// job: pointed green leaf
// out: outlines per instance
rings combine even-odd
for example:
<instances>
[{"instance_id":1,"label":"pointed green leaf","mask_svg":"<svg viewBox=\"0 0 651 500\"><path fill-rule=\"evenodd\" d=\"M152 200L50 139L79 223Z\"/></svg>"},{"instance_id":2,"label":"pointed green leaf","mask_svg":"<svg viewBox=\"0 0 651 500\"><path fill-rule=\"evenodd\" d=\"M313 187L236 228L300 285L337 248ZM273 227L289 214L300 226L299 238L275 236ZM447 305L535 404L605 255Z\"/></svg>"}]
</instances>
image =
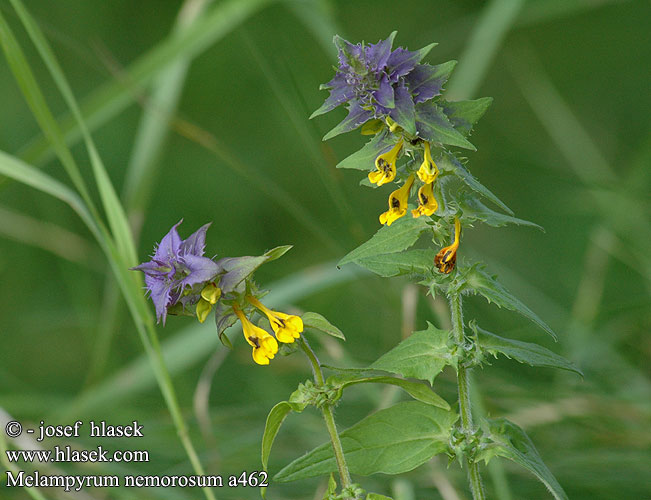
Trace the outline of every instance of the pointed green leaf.
<instances>
[{"instance_id":1,"label":"pointed green leaf","mask_svg":"<svg viewBox=\"0 0 651 500\"><path fill-rule=\"evenodd\" d=\"M389 150L396 142L395 137L385 129L376 135L372 140L368 142L360 149L337 164L336 168L357 169L357 170L370 171L375 168L375 160L381 154Z\"/></svg>"},{"instance_id":2,"label":"pointed green leaf","mask_svg":"<svg viewBox=\"0 0 651 500\"><path fill-rule=\"evenodd\" d=\"M356 264L369 270L383 277L390 277L407 274L412 274L429 275L433 267L433 260L437 252L430 249L418 249L395 253L378 255L357 260Z\"/></svg>"},{"instance_id":3,"label":"pointed green leaf","mask_svg":"<svg viewBox=\"0 0 651 500\"><path fill-rule=\"evenodd\" d=\"M415 332L372 364L369 368L398 374L404 377L415 378L428 381L431 385L435 378L446 365L455 365L456 361L448 346L449 332L438 329L428 322L427 330Z\"/></svg>"},{"instance_id":4,"label":"pointed green leaf","mask_svg":"<svg viewBox=\"0 0 651 500\"><path fill-rule=\"evenodd\" d=\"M310 328L315 329L334 337L344 340L346 340L344 334L335 326L330 323L326 318L319 314L314 312L306 312L301 317L305 328Z\"/></svg>"},{"instance_id":5,"label":"pointed green leaf","mask_svg":"<svg viewBox=\"0 0 651 500\"><path fill-rule=\"evenodd\" d=\"M264 256L246 256L221 259L217 262L221 265L225 272L220 281L220 287L223 293L228 293L232 291L244 280L266 261L268 257Z\"/></svg>"},{"instance_id":6,"label":"pointed green leaf","mask_svg":"<svg viewBox=\"0 0 651 500\"><path fill-rule=\"evenodd\" d=\"M357 370L335 369L336 374L327 378L327 385L343 389L349 386L364 383L377 383L397 386L401 388L415 399L424 403L448 410L451 408L446 401L433 391L429 385L418 382L406 380L396 377L388 376L372 367L367 370Z\"/></svg>"},{"instance_id":7,"label":"pointed green leaf","mask_svg":"<svg viewBox=\"0 0 651 500\"><path fill-rule=\"evenodd\" d=\"M438 43L434 42L418 50L419 54L419 58L418 62L422 61L422 59L426 57L432 49L438 45Z\"/></svg>"},{"instance_id":8,"label":"pointed green leaf","mask_svg":"<svg viewBox=\"0 0 651 500\"><path fill-rule=\"evenodd\" d=\"M366 500L393 500L392 498L387 496L375 493L368 493L366 497Z\"/></svg>"},{"instance_id":9,"label":"pointed green leaf","mask_svg":"<svg viewBox=\"0 0 651 500\"><path fill-rule=\"evenodd\" d=\"M546 487L556 500L568 500L566 493L543 462L531 440L519 426L503 418L485 421L490 440L494 443L479 453L478 460L483 460L487 463L493 456L500 456L516 462L534 474Z\"/></svg>"},{"instance_id":10,"label":"pointed green leaf","mask_svg":"<svg viewBox=\"0 0 651 500\"><path fill-rule=\"evenodd\" d=\"M329 476L328 485L327 489L323 496L322 500L330 500L330 498L336 494L337 484L333 474L332 472Z\"/></svg>"},{"instance_id":11,"label":"pointed green leaf","mask_svg":"<svg viewBox=\"0 0 651 500\"><path fill-rule=\"evenodd\" d=\"M518 299L505 289L494 277L490 275L476 265L463 274L466 280L466 286L475 293L480 294L486 298L490 304L492 302L499 306L519 313L529 319L552 336L556 341L557 338L553 330L532 311Z\"/></svg>"},{"instance_id":12,"label":"pointed green leaf","mask_svg":"<svg viewBox=\"0 0 651 500\"><path fill-rule=\"evenodd\" d=\"M337 125L324 136L322 140L325 141L343 133L348 132L357 128L373 117L373 112L364 109L355 101L350 101L348 109L348 115Z\"/></svg>"},{"instance_id":13,"label":"pointed green leaf","mask_svg":"<svg viewBox=\"0 0 651 500\"><path fill-rule=\"evenodd\" d=\"M263 256L267 258L266 262L270 262L277 259L281 257L293 247L293 245L285 245L283 246L279 246L265 252Z\"/></svg>"},{"instance_id":14,"label":"pointed green leaf","mask_svg":"<svg viewBox=\"0 0 651 500\"><path fill-rule=\"evenodd\" d=\"M457 101L452 102L443 100L440 100L439 103L455 128L465 136L469 136L473 127L476 123L484 114L493 101L492 97L486 97L475 100Z\"/></svg>"},{"instance_id":15,"label":"pointed green leaf","mask_svg":"<svg viewBox=\"0 0 651 500\"><path fill-rule=\"evenodd\" d=\"M426 141L443 145L457 146L475 151L476 149L460 132L455 129L453 125L440 107L432 101L428 101L416 105L416 126L419 136Z\"/></svg>"},{"instance_id":16,"label":"pointed green leaf","mask_svg":"<svg viewBox=\"0 0 651 500\"><path fill-rule=\"evenodd\" d=\"M383 254L400 252L408 248L415 243L423 232L429 228L426 218L422 217L416 219L406 217L397 221L390 226L383 226L372 238L355 249L345 256L338 264L339 266L365 258Z\"/></svg>"},{"instance_id":17,"label":"pointed green leaf","mask_svg":"<svg viewBox=\"0 0 651 500\"><path fill-rule=\"evenodd\" d=\"M243 281L250 276L264 263L275 260L279 258L292 248L291 244L274 248L266 252L261 256L246 256L220 259L218 263L222 268L224 272L220 281L220 287L223 293L228 293L232 291Z\"/></svg>"},{"instance_id":18,"label":"pointed green leaf","mask_svg":"<svg viewBox=\"0 0 651 500\"><path fill-rule=\"evenodd\" d=\"M574 372L582 376L582 371L572 362L535 343L529 343L501 337L471 324L471 328L477 333L479 344L483 350L497 357L499 353L523 363L535 366L557 368Z\"/></svg>"},{"instance_id":19,"label":"pointed green leaf","mask_svg":"<svg viewBox=\"0 0 651 500\"><path fill-rule=\"evenodd\" d=\"M444 154L441 158L437 159L437 164L442 171L451 172L459 178L472 189L494 203L508 213L513 215L513 213L500 199L473 177L471 173L451 154Z\"/></svg>"},{"instance_id":20,"label":"pointed green leaf","mask_svg":"<svg viewBox=\"0 0 651 500\"><path fill-rule=\"evenodd\" d=\"M262 440L262 449L261 453L263 469L266 471L268 470L268 459L276 436L282 424L287 416L291 411L295 411L299 413L304 409L299 405L291 403L287 401L281 401L272 408L267 417Z\"/></svg>"},{"instance_id":21,"label":"pointed green leaf","mask_svg":"<svg viewBox=\"0 0 651 500\"><path fill-rule=\"evenodd\" d=\"M459 416L453 412L444 410L418 401L401 403L375 413L341 433L340 437L349 469L352 474L368 475L376 473L397 474L409 471L428 461L434 456L447 450L452 427ZM326 474L337 471L331 443L327 442L291 463L280 471L273 479L279 482L287 482Z\"/></svg>"},{"instance_id":22,"label":"pointed green leaf","mask_svg":"<svg viewBox=\"0 0 651 500\"><path fill-rule=\"evenodd\" d=\"M501 227L510 224L522 225L536 228L544 232L543 228L535 223L508 215L493 211L472 195L468 195L463 197L460 202L460 207L462 210L462 215L461 219L462 225L466 222L472 222L476 220L483 222L494 227Z\"/></svg>"}]
</instances>

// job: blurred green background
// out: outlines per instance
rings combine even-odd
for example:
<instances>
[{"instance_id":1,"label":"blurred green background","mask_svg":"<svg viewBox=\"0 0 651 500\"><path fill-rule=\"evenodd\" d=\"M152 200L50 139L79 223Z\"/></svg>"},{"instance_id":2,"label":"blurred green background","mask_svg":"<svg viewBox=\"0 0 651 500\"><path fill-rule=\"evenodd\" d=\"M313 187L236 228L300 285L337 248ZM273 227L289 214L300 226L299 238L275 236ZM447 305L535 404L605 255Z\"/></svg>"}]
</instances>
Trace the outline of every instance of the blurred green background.
<instances>
[{"instance_id":1,"label":"blurred green background","mask_svg":"<svg viewBox=\"0 0 651 500\"><path fill-rule=\"evenodd\" d=\"M584 0L402 1L271 1L71 0L64 2L32 0L26 4L46 34L93 126L93 136L117 191L122 193L138 237L141 262L173 224L183 217L182 238L211 220L206 253L222 256L255 255L280 244L295 245L285 257L260 269L255 276L282 309L319 311L346 333L346 344L311 335L322 361L341 366L364 366L398 343L405 331L423 329L427 320L444 327L445 303L422 295L401 279L383 280L334 265L339 258L375 233L387 193L360 187L358 171L336 171L333 165L365 143L356 132L322 144L321 137L345 115L343 109L309 122L308 117L327 95L317 87L331 78L335 55L332 34L374 42L397 29L396 44L414 49L438 41L426 62L461 61L447 88L452 99L492 96L495 101L472 135L478 151L469 155L471 171L521 217L537 222L547 230L479 227L465 231L460 257L484 260L509 288L560 334L556 344L524 320L474 297L467 300L467 318L476 317L484 328L507 337L539 342L579 364L586 377L531 368L501 358L475 373L476 400L490 416L507 416L526 429L552 472L573 499L651 498L649 341L651 275L649 83L651 5L646 1ZM189 466L123 300L115 293L107 264L87 230L67 205L5 178L0 183L0 408L25 425L104 419L112 423L141 422L146 436L130 442L83 437L70 441L77 446L148 449L150 464L55 464L69 474L190 474ZM241 343L231 353L218 342L212 325L173 317L159 330L192 438L209 473L227 475L260 469L259 444L267 411L311 374L302 357L275 358L270 367L255 366ZM3 58L0 64L0 149L23 158L68 183L60 164L43 148L39 130ZM393 495L396 500L469 498L464 473L443 457L400 477L354 478L370 490ZM271 473L328 438L318 413L289 416L277 439L270 461ZM490 498L546 499L546 489L523 470L507 462L484 472ZM388 389L351 388L336 412L340 429L403 396ZM55 114L64 122L67 109L9 3L2 0L0 9L14 30ZM195 51L181 51L181 65L160 50L168 39L210 17L210 39ZM75 498L199 499L199 490L90 490ZM312 499L323 479L271 487L269 499ZM448 401L456 401L454 372L446 370L434 386ZM256 488L216 490L217 498L259 498ZM73 150L92 186L88 157L77 139ZM0 499L28 499L25 491L2 487ZM157 79L139 78L148 60ZM73 497L52 489L43 491L48 498ZM114 94L97 92L110 85Z\"/></svg>"}]
</instances>

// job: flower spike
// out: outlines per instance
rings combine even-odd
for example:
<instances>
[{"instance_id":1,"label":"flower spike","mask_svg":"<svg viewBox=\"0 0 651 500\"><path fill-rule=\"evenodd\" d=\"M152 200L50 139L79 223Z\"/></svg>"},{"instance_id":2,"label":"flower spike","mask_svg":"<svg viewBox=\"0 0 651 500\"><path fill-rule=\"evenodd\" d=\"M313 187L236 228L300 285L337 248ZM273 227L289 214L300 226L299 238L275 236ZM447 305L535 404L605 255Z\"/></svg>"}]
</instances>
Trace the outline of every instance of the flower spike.
<instances>
[{"instance_id":1,"label":"flower spike","mask_svg":"<svg viewBox=\"0 0 651 500\"><path fill-rule=\"evenodd\" d=\"M445 247L435 256L434 263L436 265L440 272L447 274L453 270L455 266L460 237L461 227L459 219L455 217L455 237L452 245Z\"/></svg>"},{"instance_id":2,"label":"flower spike","mask_svg":"<svg viewBox=\"0 0 651 500\"><path fill-rule=\"evenodd\" d=\"M433 183L428 183L420 187L418 191L418 197L419 205L416 209L412 210L412 217L417 218L423 215L430 216L436 212L438 205L437 201L434 196L433 189Z\"/></svg>"},{"instance_id":3,"label":"flower spike","mask_svg":"<svg viewBox=\"0 0 651 500\"><path fill-rule=\"evenodd\" d=\"M375 161L376 170L368 174L368 178L370 182L379 186L393 181L396 175L396 161L403 145L403 139L400 139L398 143L389 151L378 156Z\"/></svg>"},{"instance_id":4,"label":"flower spike","mask_svg":"<svg viewBox=\"0 0 651 500\"><path fill-rule=\"evenodd\" d=\"M264 313L267 317L278 341L285 343L293 343L300 335L304 328L302 319L299 316L287 314L271 310L265 306L253 296L247 296L247 301Z\"/></svg>"},{"instance_id":5,"label":"flower spike","mask_svg":"<svg viewBox=\"0 0 651 500\"><path fill-rule=\"evenodd\" d=\"M435 181L439 174L439 171L437 166L432 159L429 142L425 142L424 151L424 159L417 173L418 176L421 181L426 184L429 184Z\"/></svg>"},{"instance_id":6,"label":"flower spike","mask_svg":"<svg viewBox=\"0 0 651 500\"><path fill-rule=\"evenodd\" d=\"M260 365L268 365L278 351L278 344L275 338L263 329L252 324L235 304L232 309L241 322L246 341L253 347L252 356L254 361Z\"/></svg>"},{"instance_id":7,"label":"flower spike","mask_svg":"<svg viewBox=\"0 0 651 500\"><path fill-rule=\"evenodd\" d=\"M409 193L414 181L414 177L412 173L403 186L391 193L388 200L389 210L379 216L379 220L381 224L386 224L389 226L396 220L404 216L407 212L407 206Z\"/></svg>"}]
</instances>

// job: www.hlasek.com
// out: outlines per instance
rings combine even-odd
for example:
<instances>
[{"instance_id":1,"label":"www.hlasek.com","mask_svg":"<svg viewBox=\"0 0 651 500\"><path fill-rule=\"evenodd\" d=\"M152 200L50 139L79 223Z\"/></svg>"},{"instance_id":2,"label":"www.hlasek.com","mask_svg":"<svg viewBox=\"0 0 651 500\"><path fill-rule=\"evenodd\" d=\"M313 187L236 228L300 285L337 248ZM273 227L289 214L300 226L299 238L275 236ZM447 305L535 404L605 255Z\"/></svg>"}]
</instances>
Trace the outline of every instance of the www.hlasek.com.
<instances>
[{"instance_id":1,"label":"www.hlasek.com","mask_svg":"<svg viewBox=\"0 0 651 500\"><path fill-rule=\"evenodd\" d=\"M6 470L6 487L21 487L62 488L66 491L80 491L84 488L134 487L139 488L155 487L160 488L178 487L182 488L261 487L268 486L267 473L263 471L242 472L237 475L224 476L218 475L163 476L153 475L127 475L123 477L115 475L68 475L48 470L44 472L36 470L30 473L14 468L14 464L29 464L33 463L50 464L54 462L82 463L87 462L150 462L149 452L145 450L120 450L110 451L100 446L89 450L57 445L50 449L5 449L7 462L13 470ZM20 422L13 420L6 422L5 433L10 438L15 439L21 436L24 431L35 436L38 443L53 438L66 438L79 437L84 427L84 422L78 421L71 425L48 425L43 421L35 428L24 428ZM143 426L136 421L128 425L111 425L104 421L89 421L87 433L89 437L132 438L143 437ZM42 465L47 468L52 465Z\"/></svg>"},{"instance_id":2,"label":"www.hlasek.com","mask_svg":"<svg viewBox=\"0 0 651 500\"><path fill-rule=\"evenodd\" d=\"M142 450L117 450L112 453L100 446L92 450L81 450L73 449L69 446L62 447L56 446L50 450L6 450L6 455L9 462L14 463L21 461L26 463L41 462L70 462L74 463L95 462L149 462L149 455L148 451Z\"/></svg>"}]
</instances>

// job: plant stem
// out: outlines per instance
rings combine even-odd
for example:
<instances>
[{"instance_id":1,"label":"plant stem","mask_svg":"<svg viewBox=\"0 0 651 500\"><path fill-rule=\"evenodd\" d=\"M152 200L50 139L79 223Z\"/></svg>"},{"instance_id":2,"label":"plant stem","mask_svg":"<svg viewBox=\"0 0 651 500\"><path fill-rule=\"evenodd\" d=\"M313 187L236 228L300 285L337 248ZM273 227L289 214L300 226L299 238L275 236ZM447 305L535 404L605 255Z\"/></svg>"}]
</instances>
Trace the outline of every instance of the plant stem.
<instances>
[{"instance_id":1,"label":"plant stem","mask_svg":"<svg viewBox=\"0 0 651 500\"><path fill-rule=\"evenodd\" d=\"M462 364L457 367L457 376L462 432L467 438L471 436L475 430L472 418L469 378L468 369ZM460 295L456 294L450 297L450 302L452 321L452 325L455 341L461 349L464 342L462 303ZM477 463L466 457L466 462L468 469L468 477L472 493L474 500L485 500L485 494Z\"/></svg>"},{"instance_id":2,"label":"plant stem","mask_svg":"<svg viewBox=\"0 0 651 500\"><path fill-rule=\"evenodd\" d=\"M341 482L342 489L346 489L352 485L352 480L349 473L345 459L343 449L335 423L332 404L324 404L321 409L331 440ZM317 386L324 387L324 377L318 359L304 337L301 337L299 344L307 356L312 366L315 379Z\"/></svg>"}]
</instances>

